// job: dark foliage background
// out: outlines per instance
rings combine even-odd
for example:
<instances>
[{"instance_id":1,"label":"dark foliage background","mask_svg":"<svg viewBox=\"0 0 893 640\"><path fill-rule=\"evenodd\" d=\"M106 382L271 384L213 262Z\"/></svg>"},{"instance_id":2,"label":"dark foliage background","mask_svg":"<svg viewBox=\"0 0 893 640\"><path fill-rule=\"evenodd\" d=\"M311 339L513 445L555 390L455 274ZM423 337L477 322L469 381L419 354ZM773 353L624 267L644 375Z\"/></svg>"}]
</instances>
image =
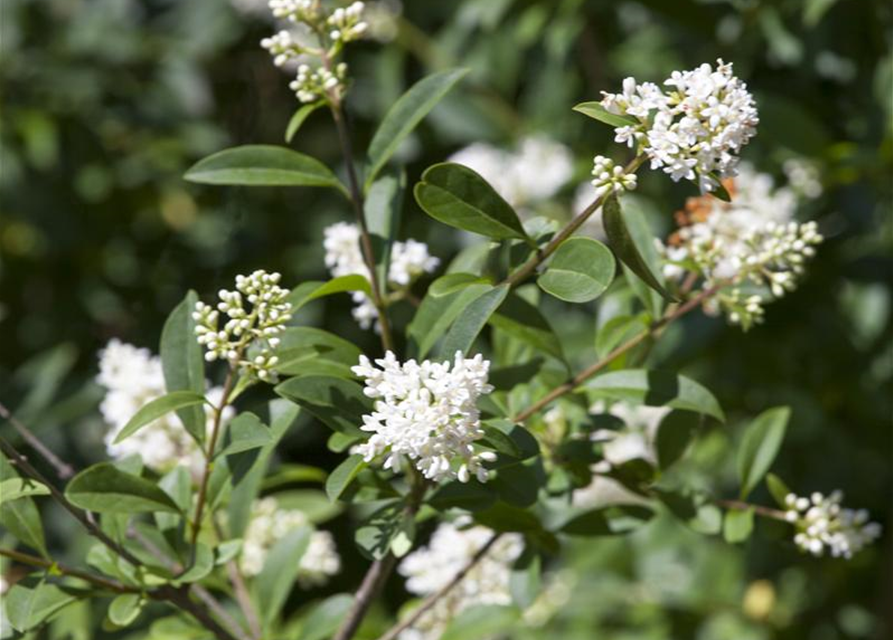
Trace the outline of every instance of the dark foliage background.
<instances>
[{"instance_id":1,"label":"dark foliage background","mask_svg":"<svg viewBox=\"0 0 893 640\"><path fill-rule=\"evenodd\" d=\"M356 81L348 101L358 149L367 144L375 123L406 86L425 73L449 66L469 66L471 76L426 122L403 152L411 184L424 168L468 142L483 139L508 145L526 133L545 132L573 147L582 183L592 156L611 146L610 132L569 111L572 105L618 86L627 74L650 81L719 57L732 61L759 99L762 124L745 156L773 174L792 153L815 159L822 168L824 195L808 209L827 237L800 290L769 308L765 324L746 334L713 319L695 318L670 333L657 355L667 366L682 367L713 390L734 420L704 436L694 453L698 476L733 483L732 451L739 421L775 404L792 404L794 419L775 470L799 492L845 488L849 504L866 507L886 526L883 543L848 562L804 558L774 527L764 526L742 550L700 537L662 519L629 539L577 544L567 554L574 593L557 616L525 637L636 639L656 638L832 640L891 637L891 414L893 410L893 315L890 286L893 273L893 65L890 3L858 0L718 0L710 1L492 0L428 2L406 0L392 19L391 41L360 44L349 59ZM189 287L207 295L253 267L282 271L289 284L325 277L320 236L326 224L350 217L344 203L319 190L207 188L183 182L183 170L205 154L239 143L278 143L297 102L257 41L271 30L261 2L205 0L3 0L2 17L3 125L0 134L0 399L79 466L104 456L97 405L101 392L93 383L97 351L111 336L156 350L164 317ZM346 296L312 308L303 319L366 345L374 353L377 344L350 320ZM656 206L655 227L665 229L691 189L650 174L639 188ZM335 167L340 163L331 123L321 110L303 127L294 145ZM445 261L458 247L455 235L434 227L411 200L406 206L404 235L426 240ZM288 438L282 459L326 465L323 431L308 422ZM333 523L348 564L334 590L357 584L363 562L350 551L350 519L345 515ZM592 321L569 311L554 316L591 351ZM71 525L57 513L52 539L59 553L75 555ZM571 188L559 198L566 208L573 197Z\"/></svg>"}]
</instances>

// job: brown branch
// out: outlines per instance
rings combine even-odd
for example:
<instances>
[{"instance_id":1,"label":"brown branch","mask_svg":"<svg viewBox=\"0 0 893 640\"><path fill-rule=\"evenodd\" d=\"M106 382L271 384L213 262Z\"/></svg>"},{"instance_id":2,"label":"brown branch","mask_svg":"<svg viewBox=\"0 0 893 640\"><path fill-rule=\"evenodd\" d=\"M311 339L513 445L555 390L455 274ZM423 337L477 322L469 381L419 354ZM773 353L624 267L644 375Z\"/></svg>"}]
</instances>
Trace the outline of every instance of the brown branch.
<instances>
[{"instance_id":1,"label":"brown branch","mask_svg":"<svg viewBox=\"0 0 893 640\"><path fill-rule=\"evenodd\" d=\"M119 593L140 593L139 589L125 585L117 581L61 564L41 557L28 554L9 549L0 549L0 556L7 557L19 563L47 569L63 575L80 579L90 583L98 587Z\"/></svg>"},{"instance_id":2,"label":"brown branch","mask_svg":"<svg viewBox=\"0 0 893 640\"><path fill-rule=\"evenodd\" d=\"M395 640L400 633L417 622L425 612L454 588L486 554L500 536L500 533L494 533L486 543L475 554L463 568L445 585L438 591L428 597L404 620L394 626L378 638L378 640Z\"/></svg>"},{"instance_id":3,"label":"brown branch","mask_svg":"<svg viewBox=\"0 0 893 640\"><path fill-rule=\"evenodd\" d=\"M609 191L596 199L572 220L568 225L558 232L546 246L537 252L524 264L502 282L501 284L508 284L513 288L519 285L535 272L537 268L555 252L563 242L576 232L597 209L603 205L612 192ZM635 173L645 160L645 155L639 155L624 166L624 173Z\"/></svg>"},{"instance_id":4,"label":"brown branch","mask_svg":"<svg viewBox=\"0 0 893 640\"><path fill-rule=\"evenodd\" d=\"M237 563L233 558L226 562L226 566L236 599L248 624L252 636L256 639L260 639L263 633L260 620L253 604L243 575ZM224 537L220 525L214 520L214 525L218 538L222 540Z\"/></svg>"},{"instance_id":5,"label":"brown branch","mask_svg":"<svg viewBox=\"0 0 893 640\"><path fill-rule=\"evenodd\" d=\"M386 555L372 564L366 573L352 605L341 626L331 640L350 640L356 632L373 601L393 570L397 559L389 550ZM405 513L410 516L414 516L420 506L428 485L425 479L417 474L413 476L413 485L407 500Z\"/></svg>"},{"instance_id":6,"label":"brown branch","mask_svg":"<svg viewBox=\"0 0 893 640\"><path fill-rule=\"evenodd\" d=\"M73 467L61 460L48 448L24 425L16 418L6 406L0 403L0 417L8 421L28 445L36 451L54 468L57 475L60 480L66 480L72 477L75 473Z\"/></svg>"},{"instance_id":7,"label":"brown branch","mask_svg":"<svg viewBox=\"0 0 893 640\"><path fill-rule=\"evenodd\" d=\"M720 287L716 286L703 291L651 324L649 328L613 350L603 358L588 367L568 381L560 385L529 407L518 414L512 419L516 422L523 422L555 400L571 392L588 379L606 367L617 358L635 347L650 337L655 335L668 325L700 305L718 291Z\"/></svg>"},{"instance_id":8,"label":"brown branch","mask_svg":"<svg viewBox=\"0 0 893 640\"><path fill-rule=\"evenodd\" d=\"M716 500L715 503L727 509L742 511L752 510L758 515L768 518L783 521L787 521L785 517L785 512L783 511L759 505L755 505L736 500Z\"/></svg>"}]
</instances>

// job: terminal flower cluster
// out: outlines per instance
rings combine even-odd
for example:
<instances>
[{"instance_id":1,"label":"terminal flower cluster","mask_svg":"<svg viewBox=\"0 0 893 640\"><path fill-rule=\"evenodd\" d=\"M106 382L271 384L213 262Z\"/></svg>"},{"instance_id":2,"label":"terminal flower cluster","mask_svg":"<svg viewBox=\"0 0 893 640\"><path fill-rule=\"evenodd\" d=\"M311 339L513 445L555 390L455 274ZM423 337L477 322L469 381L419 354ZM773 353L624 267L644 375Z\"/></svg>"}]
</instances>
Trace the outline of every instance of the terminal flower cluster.
<instances>
[{"instance_id":1,"label":"terminal flower cluster","mask_svg":"<svg viewBox=\"0 0 893 640\"><path fill-rule=\"evenodd\" d=\"M178 465L184 465L198 473L204 460L199 447L174 413L167 414L145 426L129 437L118 443L113 442L118 434L141 407L166 393L166 389L161 360L147 349L139 348L113 338L99 354L99 372L96 381L107 390L100 404L100 412L110 428L104 438L109 457L117 459L139 454L147 467L163 474ZM211 388L206 395L211 402L219 402L222 398L222 388ZM233 409L227 406L223 415L224 424L233 417ZM209 414L206 427L210 431L212 425L212 418Z\"/></svg>"},{"instance_id":2,"label":"terminal flower cluster","mask_svg":"<svg viewBox=\"0 0 893 640\"><path fill-rule=\"evenodd\" d=\"M622 166L616 165L612 159L599 155L594 157L592 173L594 179L590 182L596 188L596 197L600 198L610 193L618 193L635 190L637 183L636 173L627 173Z\"/></svg>"},{"instance_id":3,"label":"terminal flower cluster","mask_svg":"<svg viewBox=\"0 0 893 640\"><path fill-rule=\"evenodd\" d=\"M411 627L401 633L400 640L437 640L451 620L468 607L475 605L507 605L511 603L509 584L512 564L523 551L523 539L519 533L502 534L485 555L453 589L430 609ZM454 577L488 541L494 532L482 526L463 528L461 523L442 523L434 533L427 547L422 547L405 557L399 567L399 573L407 578L406 589L417 596L424 597L435 593L451 581Z\"/></svg>"},{"instance_id":4,"label":"terminal flower cluster","mask_svg":"<svg viewBox=\"0 0 893 640\"><path fill-rule=\"evenodd\" d=\"M365 356L361 356L359 365L352 368L353 372L365 380L365 396L375 399L374 412L363 417L362 429L373 434L370 439L357 447L357 451L368 461L384 456L384 468L400 470L407 458L426 478L436 481L457 478L462 482L468 482L472 474L481 482L488 480L488 471L481 463L496 459L492 452L476 452L473 443L483 437L477 406L478 397L494 390L487 382L490 363L480 355L467 359L458 351L453 362L409 361L401 364L390 350L383 359L376 360L374 364Z\"/></svg>"},{"instance_id":5,"label":"terminal flower cluster","mask_svg":"<svg viewBox=\"0 0 893 640\"><path fill-rule=\"evenodd\" d=\"M324 233L325 263L333 277L358 274L370 280L370 274L362 253L360 241L360 230L356 224L340 222L325 228ZM404 242L398 241L393 243L388 271L388 283L392 289L399 291L405 290L420 276L434 271L440 264L439 259L430 255L426 244L409 238ZM369 328L377 319L377 312L372 301L365 293L357 291L352 294L356 306L353 311L354 317L363 328Z\"/></svg>"},{"instance_id":6,"label":"terminal flower cluster","mask_svg":"<svg viewBox=\"0 0 893 640\"><path fill-rule=\"evenodd\" d=\"M771 175L755 172L748 164L742 164L738 177L726 181L726 187L732 195L732 202L726 203L710 196L689 199L683 211L678 212L676 217L681 227L670 238L663 250L667 260L663 273L670 279L681 278L688 270L704 277L707 287L725 283L733 286L717 295L715 310L722 310L733 324L740 324L745 330L762 319L764 304L772 297L777 298L794 289L807 259L815 255L815 248L822 240L815 222L797 223L794 218L798 204L797 195L787 187L775 189Z\"/></svg>"},{"instance_id":7,"label":"terminal flower cluster","mask_svg":"<svg viewBox=\"0 0 893 640\"><path fill-rule=\"evenodd\" d=\"M278 335L284 331L287 323L291 318L292 305L287 300L288 291L279 286L280 274L257 270L248 276L238 275L235 282L236 290L232 291L221 289L218 294L220 301L216 308L199 301L192 316L196 323L195 331L198 342L206 348L205 359L210 362L220 359L227 360L232 367L239 367L243 373L255 376L261 380L272 382L276 380L275 367L279 360L272 352L279 344ZM228 317L223 327L219 328L221 313Z\"/></svg>"},{"instance_id":8,"label":"terminal flower cluster","mask_svg":"<svg viewBox=\"0 0 893 640\"><path fill-rule=\"evenodd\" d=\"M602 105L609 113L629 117L629 124L615 128L615 141L640 150L650 159L652 169L663 169L674 181L697 179L703 193L718 187L717 178L734 176L739 152L756 133L756 127L759 121L755 103L745 84L732 73L732 66L718 59L716 69L706 63L690 71L674 71L663 84L670 88L667 92L651 82L639 83L632 77L624 79L621 93L603 93Z\"/></svg>"},{"instance_id":9,"label":"terminal flower cluster","mask_svg":"<svg viewBox=\"0 0 893 640\"><path fill-rule=\"evenodd\" d=\"M347 65L337 60L345 44L362 38L368 30L368 23L363 18L365 7L364 2L355 2L347 7L326 11L319 0L270 0L269 7L274 17L294 24L294 30L284 29L270 37L261 40L261 46L271 54L275 65L281 68L290 62L298 63L296 77L289 85L301 103L311 104L323 101L339 104L347 88Z\"/></svg>"},{"instance_id":10,"label":"terminal flower cluster","mask_svg":"<svg viewBox=\"0 0 893 640\"><path fill-rule=\"evenodd\" d=\"M240 559L240 567L246 576L258 576L262 571L270 550L280 539L295 529L310 525L303 511L283 509L274 497L266 497L256 501L252 506L252 517L244 536ZM308 547L301 558L297 579L302 588L310 588L324 585L331 577L340 571L340 559L331 533L327 531L314 530L311 535Z\"/></svg>"},{"instance_id":11,"label":"terminal flower cluster","mask_svg":"<svg viewBox=\"0 0 893 640\"><path fill-rule=\"evenodd\" d=\"M868 522L869 514L865 509L854 510L841 507L843 495L841 491L836 491L828 496L815 492L809 498L788 494L785 499L786 510L785 515L786 520L794 525L797 532L794 537L795 544L802 550L816 556L822 556L827 549L833 557L849 558L881 536L881 525L875 522Z\"/></svg>"},{"instance_id":12,"label":"terminal flower cluster","mask_svg":"<svg viewBox=\"0 0 893 640\"><path fill-rule=\"evenodd\" d=\"M449 156L448 161L467 166L482 176L512 206L520 208L531 207L554 196L573 176L573 157L571 151L562 144L542 135L523 138L514 150L507 150L484 143L474 143Z\"/></svg>"}]
</instances>

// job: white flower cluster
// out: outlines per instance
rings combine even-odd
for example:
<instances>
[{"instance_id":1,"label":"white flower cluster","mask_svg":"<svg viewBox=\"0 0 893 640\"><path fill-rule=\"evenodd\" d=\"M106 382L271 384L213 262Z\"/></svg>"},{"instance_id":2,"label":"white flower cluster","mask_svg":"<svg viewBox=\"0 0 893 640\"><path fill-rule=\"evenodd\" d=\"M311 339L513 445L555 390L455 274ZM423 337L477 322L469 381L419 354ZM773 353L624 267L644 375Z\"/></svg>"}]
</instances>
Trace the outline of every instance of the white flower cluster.
<instances>
[{"instance_id":1,"label":"white flower cluster","mask_svg":"<svg viewBox=\"0 0 893 640\"><path fill-rule=\"evenodd\" d=\"M468 167L480 174L512 206L521 208L533 206L555 195L573 176L573 158L570 150L565 146L545 136L533 136L522 139L515 150L509 151L484 143L475 143L453 154L448 160Z\"/></svg>"},{"instance_id":2,"label":"white flower cluster","mask_svg":"<svg viewBox=\"0 0 893 640\"><path fill-rule=\"evenodd\" d=\"M361 275L369 280L370 275L362 253L360 241L360 230L356 224L340 222L329 226L324 231L325 263L333 277L339 277L347 275ZM406 290L421 274L433 272L439 265L439 259L430 255L426 244L410 239L403 242L393 242L388 273L388 283L394 290ZM369 328L377 319L377 313L374 305L367 295L358 291L351 294L356 305L353 311L354 317L363 328Z\"/></svg>"},{"instance_id":3,"label":"white flower cluster","mask_svg":"<svg viewBox=\"0 0 893 640\"><path fill-rule=\"evenodd\" d=\"M261 40L261 46L269 51L276 66L280 67L291 61L300 61L295 79L289 85L301 103L315 103L327 99L337 105L343 97L347 86L347 67L345 63L335 61L345 44L361 38L368 29L368 24L363 18L365 6L363 2L355 2L345 8L338 8L329 13L324 12L320 0L270 0L269 6L275 18L284 19L297 26L298 31L281 30L276 35ZM299 38L306 33L305 41L299 42Z\"/></svg>"},{"instance_id":4,"label":"white flower cluster","mask_svg":"<svg viewBox=\"0 0 893 640\"><path fill-rule=\"evenodd\" d=\"M611 159L599 155L594 157L592 173L594 179L590 182L596 188L596 197L600 198L608 193L620 193L624 191L633 191L637 185L637 178L635 173L626 173L623 167L615 164Z\"/></svg>"},{"instance_id":5,"label":"white flower cluster","mask_svg":"<svg viewBox=\"0 0 893 640\"><path fill-rule=\"evenodd\" d=\"M803 271L805 261L815 254L815 246L823 240L814 222L798 223L793 220L797 205L796 194L788 188L775 189L771 175L755 172L750 165L742 164L738 177L726 181L732 195L732 202L727 203L711 197L691 198L677 218L682 225L663 250L667 261L663 272L670 279L681 278L688 269L704 277L708 286L724 283L768 288L768 293L777 298L795 287L797 278ZM764 291L744 292L737 286L718 295L715 310L722 309L732 323L747 328L761 319L763 314L762 306L768 299Z\"/></svg>"},{"instance_id":6,"label":"white flower cluster","mask_svg":"<svg viewBox=\"0 0 893 640\"><path fill-rule=\"evenodd\" d=\"M509 584L512 564L523 551L523 539L519 533L502 534L484 556L452 590L423 615L413 626L401 633L400 640L437 640L451 620L468 607L475 605L506 605L511 603ZM406 589L417 596L424 597L433 594L450 582L456 575L486 543L494 532L480 525L462 529L460 524L442 523L434 533L427 547L422 547L405 557L398 568L399 573L407 578Z\"/></svg>"},{"instance_id":7,"label":"white flower cluster","mask_svg":"<svg viewBox=\"0 0 893 640\"><path fill-rule=\"evenodd\" d=\"M377 368L364 355L352 371L366 380L365 395L376 400L373 414L364 416L362 429L373 433L370 439L356 448L367 461L385 455L384 468L401 469L407 457L426 478L436 481L455 478L462 482L468 482L472 474L481 482L487 481L488 472L481 462L493 461L496 455L491 452L475 452L472 444L483 436L476 404L479 395L491 393L493 387L486 382L490 363L480 355L467 359L457 352L453 363L424 361L420 364L413 359L401 364L390 350L384 358L375 361Z\"/></svg>"},{"instance_id":8,"label":"white flower cluster","mask_svg":"<svg viewBox=\"0 0 893 640\"><path fill-rule=\"evenodd\" d=\"M836 491L827 497L820 493L813 493L809 498L788 494L785 499L786 508L785 519L794 525L797 532L794 537L795 544L802 550L816 556L822 556L827 548L832 556L849 559L864 547L880 537L882 529L880 524L869 521L869 514L865 509L854 510L841 507L842 492Z\"/></svg>"},{"instance_id":9,"label":"white flower cluster","mask_svg":"<svg viewBox=\"0 0 893 640\"><path fill-rule=\"evenodd\" d=\"M804 198L813 199L820 197L823 192L823 187L820 178L819 170L815 164L803 158L790 158L783 163L782 168L792 189Z\"/></svg>"},{"instance_id":10,"label":"white flower cluster","mask_svg":"<svg viewBox=\"0 0 893 640\"><path fill-rule=\"evenodd\" d=\"M718 59L716 71L706 63L691 71L674 71L664 84L673 88L666 93L653 83L637 83L634 78L626 78L623 83L623 92L617 94L605 93L601 103L609 113L631 117L635 122L615 128L615 141L639 148L650 158L651 169L662 168L674 181L698 179L701 190L706 193L718 186L712 173L721 178L735 175L737 155L755 134L759 119L753 98L742 81L733 75L731 66Z\"/></svg>"},{"instance_id":11,"label":"white flower cluster","mask_svg":"<svg viewBox=\"0 0 893 640\"><path fill-rule=\"evenodd\" d=\"M365 9L364 3L360 1L356 1L345 8L336 8L327 20L327 24L333 28L329 35L332 40L336 42L349 42L361 38L366 32L368 25L363 19L363 13Z\"/></svg>"},{"instance_id":12,"label":"white flower cluster","mask_svg":"<svg viewBox=\"0 0 893 640\"><path fill-rule=\"evenodd\" d=\"M220 300L216 309L202 302L197 302L193 317L196 322L195 332L199 343L207 349L205 359L210 362L219 358L227 360L233 368L238 366L243 372L271 382L276 380L275 366L279 359L272 353L279 343L278 337L291 317L291 304L286 299L289 292L277 285L281 278L280 273L268 273L263 270L257 270L248 276L238 275L235 283L236 291L220 290L218 294ZM221 313L226 315L228 319L221 330L218 326ZM246 300L250 308L245 307Z\"/></svg>"},{"instance_id":13,"label":"white flower cluster","mask_svg":"<svg viewBox=\"0 0 893 640\"><path fill-rule=\"evenodd\" d=\"M266 497L256 501L252 506L252 516L244 536L240 559L240 567L246 576L258 576L261 572L270 550L276 542L294 529L308 525L308 520L302 511L282 509L274 497ZM340 569L340 560L331 532L314 530L311 535L308 547L300 561L297 577L298 582L304 589L324 585L330 577L338 573Z\"/></svg>"},{"instance_id":14,"label":"white flower cluster","mask_svg":"<svg viewBox=\"0 0 893 640\"><path fill-rule=\"evenodd\" d=\"M195 471L199 470L204 460L199 447L173 412L150 423L119 443L114 443L115 438L138 410L154 399L165 395L166 389L161 360L147 349L141 349L113 338L99 354L99 372L96 381L107 390L100 406L100 412L110 428L105 437L107 452L110 457L117 459L139 454L146 466L163 474L178 465L184 465ZM222 388L211 388L206 395L211 402L219 402L222 398ZM229 407L224 411L223 422L229 421L233 415L233 409ZM211 430L212 418L209 411L207 429Z\"/></svg>"}]
</instances>

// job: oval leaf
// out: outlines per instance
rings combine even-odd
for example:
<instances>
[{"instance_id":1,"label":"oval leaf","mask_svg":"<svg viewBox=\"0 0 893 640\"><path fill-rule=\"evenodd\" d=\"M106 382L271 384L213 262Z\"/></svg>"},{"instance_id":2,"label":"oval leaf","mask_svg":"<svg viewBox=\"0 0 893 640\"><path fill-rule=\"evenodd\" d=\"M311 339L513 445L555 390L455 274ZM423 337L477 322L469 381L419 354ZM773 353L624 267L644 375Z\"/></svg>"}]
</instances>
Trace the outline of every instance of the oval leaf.
<instances>
[{"instance_id":1,"label":"oval leaf","mask_svg":"<svg viewBox=\"0 0 893 640\"><path fill-rule=\"evenodd\" d=\"M601 103L592 101L578 104L573 107L573 110L599 121L610 125L614 127L621 127L640 124L634 117L610 113Z\"/></svg>"},{"instance_id":2,"label":"oval leaf","mask_svg":"<svg viewBox=\"0 0 893 640\"><path fill-rule=\"evenodd\" d=\"M331 501L336 501L355 478L367 465L361 454L353 454L336 467L328 477L325 484L326 493Z\"/></svg>"},{"instance_id":3,"label":"oval leaf","mask_svg":"<svg viewBox=\"0 0 893 640\"><path fill-rule=\"evenodd\" d=\"M11 478L0 482L0 504L6 503L23 497L49 495L50 493L49 488L45 485L35 480L28 478Z\"/></svg>"},{"instance_id":4,"label":"oval leaf","mask_svg":"<svg viewBox=\"0 0 893 640\"><path fill-rule=\"evenodd\" d=\"M513 208L499 195L487 181L470 168L454 163L442 163L431 166L423 173L421 181L415 185L414 194L419 205L428 215L448 225L499 240L508 239L520 239L532 244Z\"/></svg>"},{"instance_id":5,"label":"oval leaf","mask_svg":"<svg viewBox=\"0 0 893 640\"><path fill-rule=\"evenodd\" d=\"M735 544L743 542L749 538L754 526L754 509L750 508L745 510L731 510L726 512L723 523L723 534L726 541L731 544Z\"/></svg>"},{"instance_id":6,"label":"oval leaf","mask_svg":"<svg viewBox=\"0 0 893 640\"><path fill-rule=\"evenodd\" d=\"M333 430L348 435L362 436L367 435L358 428L363 422L362 416L371 410L371 403L359 384L350 380L328 376L312 375L292 378L278 385L274 390L277 394L300 405Z\"/></svg>"},{"instance_id":7,"label":"oval leaf","mask_svg":"<svg viewBox=\"0 0 893 640\"><path fill-rule=\"evenodd\" d=\"M144 601L140 594L122 594L113 599L108 610L108 618L116 627L126 627L136 620L142 609Z\"/></svg>"},{"instance_id":8,"label":"oval leaf","mask_svg":"<svg viewBox=\"0 0 893 640\"><path fill-rule=\"evenodd\" d=\"M100 513L179 512L178 507L171 497L160 488L149 481L138 476L122 471L111 463L99 463L88 468L76 475L66 487L65 494L69 501L83 509Z\"/></svg>"},{"instance_id":9,"label":"oval leaf","mask_svg":"<svg viewBox=\"0 0 893 640\"><path fill-rule=\"evenodd\" d=\"M289 121L285 134L285 142L290 143L306 119L316 110L325 104L321 101L316 103L306 104L297 109Z\"/></svg>"},{"instance_id":10,"label":"oval leaf","mask_svg":"<svg viewBox=\"0 0 893 640\"><path fill-rule=\"evenodd\" d=\"M644 282L668 300L675 301L674 297L666 290L659 272L653 239L650 231L637 210L631 209L624 214L616 196L610 196L603 207L603 219L605 230L611 246L624 264Z\"/></svg>"},{"instance_id":11,"label":"oval leaf","mask_svg":"<svg viewBox=\"0 0 893 640\"><path fill-rule=\"evenodd\" d=\"M366 187L370 185L381 169L398 148L400 144L446 94L468 71L467 69L453 69L432 74L417 82L398 99L387 112L371 141L368 152L368 164Z\"/></svg>"},{"instance_id":12,"label":"oval leaf","mask_svg":"<svg viewBox=\"0 0 893 640\"><path fill-rule=\"evenodd\" d=\"M748 426L744 435L737 459L742 499L746 497L756 486L760 482L771 466L779 450L784 437L791 410L787 407L775 407L762 413Z\"/></svg>"},{"instance_id":13,"label":"oval leaf","mask_svg":"<svg viewBox=\"0 0 893 640\"><path fill-rule=\"evenodd\" d=\"M186 391L202 394L205 389L204 360L201 347L195 338L195 324L192 314L199 299L196 291L189 291L183 301L173 310L164 324L160 344L160 353L167 392ZM177 410L177 414L187 431L200 443L204 442L206 433L206 418L201 406L190 406Z\"/></svg>"},{"instance_id":14,"label":"oval leaf","mask_svg":"<svg viewBox=\"0 0 893 640\"><path fill-rule=\"evenodd\" d=\"M119 443L137 431L144 426L173 411L196 405L200 405L206 401L203 395L192 391L174 391L151 401L142 407L130 420L119 433L113 443Z\"/></svg>"},{"instance_id":15,"label":"oval leaf","mask_svg":"<svg viewBox=\"0 0 893 640\"><path fill-rule=\"evenodd\" d=\"M724 414L718 402L711 392L695 381L684 376L668 372L639 369L629 369L603 374L593 379L587 383L586 387L600 395L615 399L637 402L650 406L666 406L676 409L698 412L724 422Z\"/></svg>"},{"instance_id":16,"label":"oval leaf","mask_svg":"<svg viewBox=\"0 0 893 640\"><path fill-rule=\"evenodd\" d=\"M547 269L537 280L538 285L545 291L555 297L568 302L579 303L589 302L604 293L614 277L616 265L613 255L608 247L594 239L582 237L569 239L560 245L550 262Z\"/></svg>"},{"instance_id":17,"label":"oval leaf","mask_svg":"<svg viewBox=\"0 0 893 640\"><path fill-rule=\"evenodd\" d=\"M372 295L370 283L363 275L353 274L334 278L326 282L314 281L303 283L290 292L286 300L292 304L292 312L296 311L309 302L313 300L338 293L360 291L369 296Z\"/></svg>"},{"instance_id":18,"label":"oval leaf","mask_svg":"<svg viewBox=\"0 0 893 640\"><path fill-rule=\"evenodd\" d=\"M205 184L251 186L292 186L333 187L347 195L347 190L330 169L314 158L283 147L267 145L245 145L224 150L202 159L187 171L184 177L187 181Z\"/></svg>"}]
</instances>

